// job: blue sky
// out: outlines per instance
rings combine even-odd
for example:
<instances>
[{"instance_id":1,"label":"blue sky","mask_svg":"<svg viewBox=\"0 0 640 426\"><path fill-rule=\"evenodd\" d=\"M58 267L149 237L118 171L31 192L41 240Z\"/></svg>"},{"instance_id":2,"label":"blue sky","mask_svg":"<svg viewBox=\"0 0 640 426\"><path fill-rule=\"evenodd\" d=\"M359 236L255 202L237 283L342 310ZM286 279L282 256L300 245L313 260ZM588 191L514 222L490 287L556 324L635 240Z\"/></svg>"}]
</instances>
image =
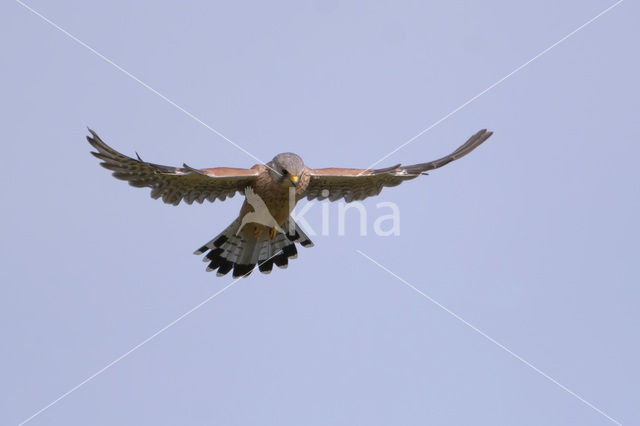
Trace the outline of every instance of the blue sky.
<instances>
[{"instance_id":1,"label":"blue sky","mask_svg":"<svg viewBox=\"0 0 640 426\"><path fill-rule=\"evenodd\" d=\"M473 154L423 178L390 189L364 203L375 218L376 202L389 201L400 206L401 230L398 236L359 235L355 213L342 237L334 226L285 269L240 281L31 420L29 425L112 424L332 425L607 424L615 423L356 252L360 250L621 424L639 424L638 268L640 152L637 3L625 1L384 161L380 166L427 161L450 152L478 129L489 127L496 134ZM226 227L237 215L241 201L173 207L151 199L148 192L114 180L89 154L86 126L90 126L115 148L159 164L249 167L254 159L14 1L0 4L2 71L3 200L0 280L0 424L18 424L232 282L209 273L191 252ZM72 1L57 3L33 0L28 5L260 159L267 161L279 152L296 151L310 167L365 167L434 123L614 3L603 1L537 2L189 2L184 4ZM320 208L313 208L307 221L321 228ZM328 209L337 218L337 204Z\"/></svg>"}]
</instances>

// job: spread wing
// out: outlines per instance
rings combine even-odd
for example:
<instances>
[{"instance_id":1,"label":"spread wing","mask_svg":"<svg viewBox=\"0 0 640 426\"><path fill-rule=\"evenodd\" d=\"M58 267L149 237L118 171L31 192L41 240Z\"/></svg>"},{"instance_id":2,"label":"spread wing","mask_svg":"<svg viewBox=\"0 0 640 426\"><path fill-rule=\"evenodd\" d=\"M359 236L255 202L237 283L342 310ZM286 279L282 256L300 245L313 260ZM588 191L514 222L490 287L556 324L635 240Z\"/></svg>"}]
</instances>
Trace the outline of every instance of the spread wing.
<instances>
[{"instance_id":1,"label":"spread wing","mask_svg":"<svg viewBox=\"0 0 640 426\"><path fill-rule=\"evenodd\" d=\"M105 144L93 130L89 129L92 136L86 136L89 143L98 151L90 153L103 161L99 164L113 172L113 176L119 179L128 181L131 186L152 188L151 197L155 199L161 198L165 203L178 205L182 199L189 205L196 201L201 204L205 199L212 202L217 199L224 200L228 197L232 197L237 192L241 192L248 186L252 185L264 166L256 165L250 169L232 168L222 168L196 169L190 167L185 164L180 168L159 165L145 162L138 156L134 159L122 154Z\"/></svg>"},{"instance_id":2,"label":"spread wing","mask_svg":"<svg viewBox=\"0 0 640 426\"><path fill-rule=\"evenodd\" d=\"M472 136L454 152L444 157L430 162L406 166L397 165L392 167L381 169L347 169L341 168L307 169L310 179L305 195L310 200L315 198L322 199L328 198L332 201L344 198L346 202L365 199L370 196L378 195L384 187L391 187L396 186L407 180L413 179L431 170L439 168L468 154L490 137L493 133L483 129Z\"/></svg>"}]
</instances>

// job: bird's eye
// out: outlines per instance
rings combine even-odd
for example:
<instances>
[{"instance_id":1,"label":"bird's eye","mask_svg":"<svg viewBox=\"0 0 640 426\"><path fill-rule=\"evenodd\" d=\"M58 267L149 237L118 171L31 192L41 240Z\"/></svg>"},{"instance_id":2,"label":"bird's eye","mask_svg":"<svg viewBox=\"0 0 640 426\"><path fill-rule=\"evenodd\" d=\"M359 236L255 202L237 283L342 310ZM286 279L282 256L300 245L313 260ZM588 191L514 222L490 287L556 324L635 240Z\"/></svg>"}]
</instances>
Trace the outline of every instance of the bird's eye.
<instances>
[{"instance_id":1,"label":"bird's eye","mask_svg":"<svg viewBox=\"0 0 640 426\"><path fill-rule=\"evenodd\" d=\"M287 175L288 173L289 172L285 169L282 169L282 171L283 175Z\"/></svg>"}]
</instances>

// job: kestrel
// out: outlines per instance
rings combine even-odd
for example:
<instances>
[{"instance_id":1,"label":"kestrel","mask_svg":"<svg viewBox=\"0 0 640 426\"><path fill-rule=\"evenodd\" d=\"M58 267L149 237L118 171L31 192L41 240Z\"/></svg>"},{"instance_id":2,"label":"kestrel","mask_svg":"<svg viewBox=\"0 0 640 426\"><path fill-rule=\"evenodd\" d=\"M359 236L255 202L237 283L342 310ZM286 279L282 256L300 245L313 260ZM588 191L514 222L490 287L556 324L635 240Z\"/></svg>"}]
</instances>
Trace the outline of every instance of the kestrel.
<instances>
[{"instance_id":1,"label":"kestrel","mask_svg":"<svg viewBox=\"0 0 640 426\"><path fill-rule=\"evenodd\" d=\"M217 275L221 276L233 271L233 277L247 277L257 265L262 273L271 273L274 264L282 268L288 267L288 259L297 257L296 243L309 248L314 244L289 215L296 203L303 198L354 201L378 195L384 187L393 187L443 166L468 154L490 137L493 133L483 129L473 135L453 153L434 161L407 166L397 165L381 169L330 168L314 169L307 167L298 155L291 153L279 153L268 163L255 165L250 168L217 168L195 169L185 164L181 167L170 167L145 162L136 154L137 160L124 155L105 144L93 130L89 129L92 136L87 136L87 140L98 152L90 152L102 161L100 165L112 171L115 178L128 181L133 187L150 187L153 199L161 198L165 203L177 205L183 200L187 203L222 200L240 193L246 196L238 217L223 232L194 252L198 255L207 253L202 260L208 263L207 271L217 270Z\"/></svg>"}]
</instances>

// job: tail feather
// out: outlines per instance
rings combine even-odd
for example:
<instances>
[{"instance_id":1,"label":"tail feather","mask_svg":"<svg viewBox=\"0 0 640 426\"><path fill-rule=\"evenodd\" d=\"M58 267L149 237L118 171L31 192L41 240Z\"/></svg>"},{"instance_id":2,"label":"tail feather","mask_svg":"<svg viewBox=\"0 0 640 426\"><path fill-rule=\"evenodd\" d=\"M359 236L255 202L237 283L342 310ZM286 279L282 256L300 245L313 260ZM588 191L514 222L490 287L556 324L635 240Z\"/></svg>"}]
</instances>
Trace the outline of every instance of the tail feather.
<instances>
[{"instance_id":1,"label":"tail feather","mask_svg":"<svg viewBox=\"0 0 640 426\"><path fill-rule=\"evenodd\" d=\"M304 247L312 247L315 245L311 240L302 230L299 226L293 219L294 218L288 217L287 232L286 236L289 240L293 242L300 243Z\"/></svg>"},{"instance_id":2,"label":"tail feather","mask_svg":"<svg viewBox=\"0 0 640 426\"><path fill-rule=\"evenodd\" d=\"M221 276L233 271L233 278L246 277L255 269L256 264L261 272L267 274L271 272L274 264L281 268L287 268L289 259L297 258L296 242L305 247L312 247L313 243L310 239L299 227L292 218L288 219L286 230L287 234L277 233L273 240L265 233L257 238L249 238L237 232L242 223L239 217L233 222L221 233L193 253L197 255L207 254L203 257L203 262L208 262L207 271L217 270L217 275Z\"/></svg>"}]
</instances>

